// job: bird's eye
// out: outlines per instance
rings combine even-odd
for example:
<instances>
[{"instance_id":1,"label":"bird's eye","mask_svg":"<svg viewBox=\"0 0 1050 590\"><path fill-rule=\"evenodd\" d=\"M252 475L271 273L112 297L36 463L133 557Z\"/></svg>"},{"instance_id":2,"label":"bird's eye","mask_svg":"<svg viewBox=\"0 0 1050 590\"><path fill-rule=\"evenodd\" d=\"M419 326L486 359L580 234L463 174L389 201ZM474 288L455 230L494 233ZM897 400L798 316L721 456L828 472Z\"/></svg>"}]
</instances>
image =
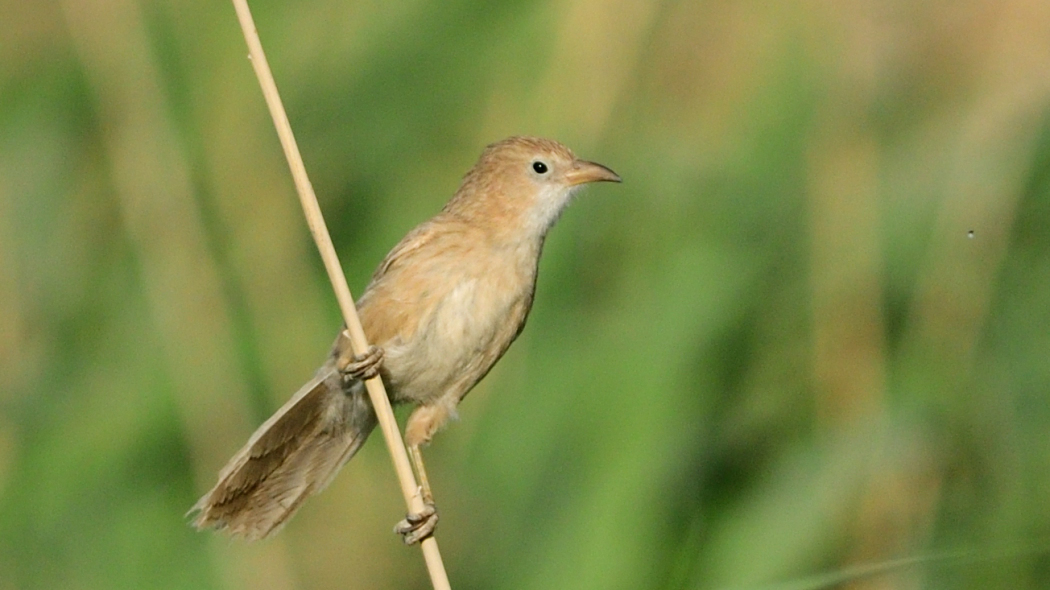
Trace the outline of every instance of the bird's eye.
<instances>
[{"instance_id":1,"label":"bird's eye","mask_svg":"<svg viewBox=\"0 0 1050 590\"><path fill-rule=\"evenodd\" d=\"M536 173L541 174L545 174L548 170L548 166L544 162L540 161L536 161L532 163L532 168Z\"/></svg>"}]
</instances>

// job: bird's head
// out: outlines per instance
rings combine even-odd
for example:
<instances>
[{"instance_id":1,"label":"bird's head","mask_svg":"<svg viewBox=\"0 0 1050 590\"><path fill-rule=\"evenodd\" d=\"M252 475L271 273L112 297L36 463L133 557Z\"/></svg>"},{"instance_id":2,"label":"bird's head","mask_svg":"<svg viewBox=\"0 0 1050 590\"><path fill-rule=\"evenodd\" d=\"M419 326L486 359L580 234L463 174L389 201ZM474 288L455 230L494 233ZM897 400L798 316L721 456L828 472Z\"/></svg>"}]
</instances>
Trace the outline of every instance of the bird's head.
<instances>
[{"instance_id":1,"label":"bird's head","mask_svg":"<svg viewBox=\"0 0 1050 590\"><path fill-rule=\"evenodd\" d=\"M531 137L515 136L490 145L485 149L475 166L467 173L459 189L445 209L466 215L522 233L525 237L542 238L558 218L569 202L574 192L587 183L605 181L620 182L621 178L613 171L602 165L577 158L569 148L553 140Z\"/></svg>"}]
</instances>

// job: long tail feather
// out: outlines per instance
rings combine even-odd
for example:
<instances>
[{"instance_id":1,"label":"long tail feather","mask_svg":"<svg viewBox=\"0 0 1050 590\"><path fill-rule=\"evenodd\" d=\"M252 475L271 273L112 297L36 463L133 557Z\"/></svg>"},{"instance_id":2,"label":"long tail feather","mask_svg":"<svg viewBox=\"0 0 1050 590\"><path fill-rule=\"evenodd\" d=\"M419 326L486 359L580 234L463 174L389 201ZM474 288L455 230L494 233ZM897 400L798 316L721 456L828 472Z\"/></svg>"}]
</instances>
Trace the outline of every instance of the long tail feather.
<instances>
[{"instance_id":1,"label":"long tail feather","mask_svg":"<svg viewBox=\"0 0 1050 590\"><path fill-rule=\"evenodd\" d=\"M341 385L341 377L335 370L327 367L307 383L281 408L256 431L220 472L217 484L196 503L188 514L197 513L192 523L197 529L216 528L250 540L264 538L277 530L291 517L306 498L324 488L347 461L356 453L376 425L376 417L362 385L358 383L345 391Z\"/></svg>"}]
</instances>

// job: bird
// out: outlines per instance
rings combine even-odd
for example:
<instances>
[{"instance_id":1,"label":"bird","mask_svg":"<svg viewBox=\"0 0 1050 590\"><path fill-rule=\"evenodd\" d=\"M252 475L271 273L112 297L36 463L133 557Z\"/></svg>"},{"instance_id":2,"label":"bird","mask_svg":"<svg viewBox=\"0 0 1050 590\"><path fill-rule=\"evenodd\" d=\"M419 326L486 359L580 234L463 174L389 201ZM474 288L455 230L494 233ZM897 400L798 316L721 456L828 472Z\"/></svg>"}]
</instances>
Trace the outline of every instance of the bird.
<instances>
[{"instance_id":1,"label":"bird","mask_svg":"<svg viewBox=\"0 0 1050 590\"><path fill-rule=\"evenodd\" d=\"M486 375L522 331L534 299L539 262L545 238L580 187L593 182L621 182L621 177L606 166L577 158L571 150L555 140L517 135L487 146L441 211L409 232L382 260L356 305L370 348L359 355L353 353L345 328L338 335L327 358L315 375L251 435L247 442L220 471L217 483L189 510L197 530L212 528L249 540L263 539L280 529L308 497L321 491L363 444L378 422L363 381L381 375L392 403L416 405L406 422L404 437L412 466L418 478L425 509L409 515L394 528L408 545L432 535L438 515L420 451L452 417L466 394Z\"/></svg>"}]
</instances>

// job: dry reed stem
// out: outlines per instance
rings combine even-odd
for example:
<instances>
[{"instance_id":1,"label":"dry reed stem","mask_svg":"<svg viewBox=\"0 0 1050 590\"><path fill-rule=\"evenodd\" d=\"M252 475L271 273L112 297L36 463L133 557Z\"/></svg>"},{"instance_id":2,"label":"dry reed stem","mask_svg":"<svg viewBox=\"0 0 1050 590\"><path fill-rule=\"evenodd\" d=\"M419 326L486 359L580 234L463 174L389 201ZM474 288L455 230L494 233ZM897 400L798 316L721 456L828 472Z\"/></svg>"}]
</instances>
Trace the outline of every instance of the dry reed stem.
<instances>
[{"instance_id":1,"label":"dry reed stem","mask_svg":"<svg viewBox=\"0 0 1050 590\"><path fill-rule=\"evenodd\" d=\"M261 87L290 167L306 220L326 268L347 327L353 350L359 354L369 348L344 275L307 174L260 41L246 0L232 0L249 49L249 56ZM417 513L424 511L424 504L403 443L402 437L381 379L377 376L364 382L377 415L380 427L396 470L406 504L410 512ZM440 554L436 539L432 536L421 541L421 549L435 590L450 590L450 585Z\"/></svg>"}]
</instances>

